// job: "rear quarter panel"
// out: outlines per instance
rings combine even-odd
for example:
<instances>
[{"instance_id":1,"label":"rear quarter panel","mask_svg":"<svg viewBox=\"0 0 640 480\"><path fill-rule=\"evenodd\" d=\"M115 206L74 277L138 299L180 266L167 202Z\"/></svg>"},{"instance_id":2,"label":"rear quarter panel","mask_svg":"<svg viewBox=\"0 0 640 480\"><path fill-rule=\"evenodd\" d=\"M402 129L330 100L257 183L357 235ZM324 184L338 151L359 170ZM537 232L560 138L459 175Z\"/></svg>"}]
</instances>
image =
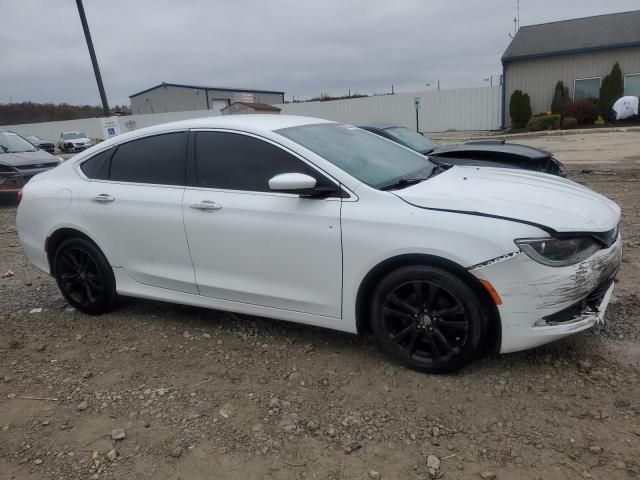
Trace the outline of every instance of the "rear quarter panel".
<instances>
[{"instance_id":1,"label":"rear quarter panel","mask_svg":"<svg viewBox=\"0 0 640 480\"><path fill-rule=\"evenodd\" d=\"M69 164L64 164L59 167L36 176L23 188L23 198L19 205L17 215L17 226L19 239L28 258L36 267L50 274L45 247L46 239L59 229L64 228L70 228L80 231L93 240L93 236L79 210L76 196L83 182L75 173ZM110 252L106 251L98 244L109 261L113 262L113 257Z\"/></svg>"}]
</instances>

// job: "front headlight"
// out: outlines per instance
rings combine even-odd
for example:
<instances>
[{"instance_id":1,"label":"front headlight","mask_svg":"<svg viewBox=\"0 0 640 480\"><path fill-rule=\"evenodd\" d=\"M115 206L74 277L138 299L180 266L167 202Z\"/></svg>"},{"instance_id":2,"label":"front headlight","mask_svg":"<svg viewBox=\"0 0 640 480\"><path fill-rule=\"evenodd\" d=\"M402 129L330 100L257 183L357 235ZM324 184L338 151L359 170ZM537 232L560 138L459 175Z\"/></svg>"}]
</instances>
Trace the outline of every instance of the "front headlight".
<instances>
[{"instance_id":1,"label":"front headlight","mask_svg":"<svg viewBox=\"0 0 640 480\"><path fill-rule=\"evenodd\" d=\"M588 258L596 252L601 249L601 245L594 239L590 237L581 237L565 239L551 237L549 238L527 239L521 239L515 240L516 245L526 254L532 259L537 262L548 266L557 267L569 266L580 262Z\"/></svg>"}]
</instances>

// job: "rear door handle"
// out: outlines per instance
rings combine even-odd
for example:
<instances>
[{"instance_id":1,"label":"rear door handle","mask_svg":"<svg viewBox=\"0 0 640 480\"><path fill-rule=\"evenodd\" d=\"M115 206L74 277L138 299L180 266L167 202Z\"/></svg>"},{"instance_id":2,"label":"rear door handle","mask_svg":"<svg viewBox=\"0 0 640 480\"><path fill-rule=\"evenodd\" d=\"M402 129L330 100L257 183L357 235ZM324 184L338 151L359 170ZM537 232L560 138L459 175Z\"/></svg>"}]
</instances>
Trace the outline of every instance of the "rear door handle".
<instances>
[{"instance_id":1,"label":"rear door handle","mask_svg":"<svg viewBox=\"0 0 640 480\"><path fill-rule=\"evenodd\" d=\"M92 201L100 203L106 203L113 202L116 198L108 194L100 194L92 198Z\"/></svg>"},{"instance_id":2,"label":"rear door handle","mask_svg":"<svg viewBox=\"0 0 640 480\"><path fill-rule=\"evenodd\" d=\"M211 210L220 210L223 206L211 200L204 200L199 202L194 202L191 204L191 208L208 211Z\"/></svg>"}]
</instances>

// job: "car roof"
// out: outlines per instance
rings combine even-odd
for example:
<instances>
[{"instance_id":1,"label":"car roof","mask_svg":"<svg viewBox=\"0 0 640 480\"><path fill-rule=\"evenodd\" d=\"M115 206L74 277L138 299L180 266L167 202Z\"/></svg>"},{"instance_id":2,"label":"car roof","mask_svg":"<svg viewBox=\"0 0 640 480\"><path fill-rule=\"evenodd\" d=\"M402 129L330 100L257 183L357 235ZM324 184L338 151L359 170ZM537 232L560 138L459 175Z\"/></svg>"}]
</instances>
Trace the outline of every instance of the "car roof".
<instances>
[{"instance_id":1,"label":"car roof","mask_svg":"<svg viewBox=\"0 0 640 480\"><path fill-rule=\"evenodd\" d=\"M404 128L397 125L392 124L388 123L375 123L371 124L363 125L358 125L358 128L368 129L370 128L384 130L392 128Z\"/></svg>"},{"instance_id":2,"label":"car roof","mask_svg":"<svg viewBox=\"0 0 640 480\"><path fill-rule=\"evenodd\" d=\"M522 144L505 143L505 144L496 145L486 144L455 144L441 147L430 153L436 155L444 153L459 152L500 152L527 157L533 159L540 159L552 156L549 152Z\"/></svg>"},{"instance_id":3,"label":"car roof","mask_svg":"<svg viewBox=\"0 0 640 480\"><path fill-rule=\"evenodd\" d=\"M338 123L332 121L309 117L273 114L241 114L239 115L224 115L191 119L160 124L128 132L117 136L100 143L101 146L115 145L144 136L183 129L203 129L214 128L244 131L257 134L278 131L276 130L293 127L325 123Z\"/></svg>"},{"instance_id":4,"label":"car roof","mask_svg":"<svg viewBox=\"0 0 640 480\"><path fill-rule=\"evenodd\" d=\"M336 123L331 121L317 118L291 115L269 114L243 114L239 115L224 115L198 118L168 123L157 127L178 128L229 128L234 129L238 128L254 130L271 131L287 128L306 125L322 123Z\"/></svg>"}]
</instances>

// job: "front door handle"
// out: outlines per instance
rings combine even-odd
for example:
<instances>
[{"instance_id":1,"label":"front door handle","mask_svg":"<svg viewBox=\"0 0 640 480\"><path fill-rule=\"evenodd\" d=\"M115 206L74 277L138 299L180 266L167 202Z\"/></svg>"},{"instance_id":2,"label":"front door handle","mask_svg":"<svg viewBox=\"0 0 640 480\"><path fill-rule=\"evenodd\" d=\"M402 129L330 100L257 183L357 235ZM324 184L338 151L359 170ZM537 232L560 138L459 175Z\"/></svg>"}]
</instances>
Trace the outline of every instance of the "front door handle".
<instances>
[{"instance_id":1,"label":"front door handle","mask_svg":"<svg viewBox=\"0 0 640 480\"><path fill-rule=\"evenodd\" d=\"M116 198L108 194L101 194L97 196L92 198L92 201L100 203L106 203L113 202Z\"/></svg>"},{"instance_id":2,"label":"front door handle","mask_svg":"<svg viewBox=\"0 0 640 480\"><path fill-rule=\"evenodd\" d=\"M195 202L191 204L191 208L197 209L200 210L220 210L223 206L211 200L204 200L199 202Z\"/></svg>"}]
</instances>

